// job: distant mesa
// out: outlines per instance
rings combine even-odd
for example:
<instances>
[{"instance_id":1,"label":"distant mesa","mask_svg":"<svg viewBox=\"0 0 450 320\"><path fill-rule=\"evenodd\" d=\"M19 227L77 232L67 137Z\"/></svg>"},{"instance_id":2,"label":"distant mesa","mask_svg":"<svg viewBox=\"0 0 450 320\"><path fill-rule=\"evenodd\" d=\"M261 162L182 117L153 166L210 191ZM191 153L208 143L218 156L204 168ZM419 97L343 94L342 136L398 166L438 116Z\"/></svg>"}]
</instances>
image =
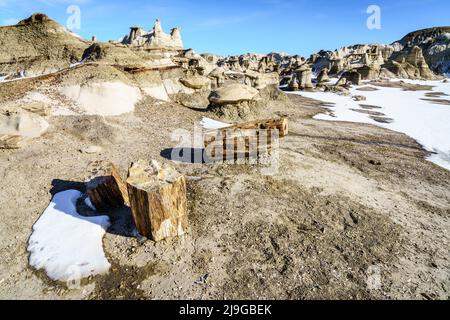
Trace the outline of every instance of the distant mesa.
<instances>
[{"instance_id":1,"label":"distant mesa","mask_svg":"<svg viewBox=\"0 0 450 320\"><path fill-rule=\"evenodd\" d=\"M157 19L154 26L152 30L148 32L139 27L131 27L130 33L122 39L122 43L127 45L134 46L147 46L153 48L166 48L178 50L183 50L184 46L182 40L180 30L179 28L172 28L170 35L165 33L162 28L161 23L159 19Z\"/></svg>"}]
</instances>

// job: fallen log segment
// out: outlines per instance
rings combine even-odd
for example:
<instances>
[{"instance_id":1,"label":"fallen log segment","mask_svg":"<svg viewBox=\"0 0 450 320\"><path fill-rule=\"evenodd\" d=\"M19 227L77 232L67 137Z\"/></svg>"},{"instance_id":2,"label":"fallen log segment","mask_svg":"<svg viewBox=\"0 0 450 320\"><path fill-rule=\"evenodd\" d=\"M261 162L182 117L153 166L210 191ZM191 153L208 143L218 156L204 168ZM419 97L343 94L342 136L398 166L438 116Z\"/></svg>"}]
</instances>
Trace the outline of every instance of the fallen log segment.
<instances>
[{"instance_id":1,"label":"fallen log segment","mask_svg":"<svg viewBox=\"0 0 450 320\"><path fill-rule=\"evenodd\" d=\"M140 234L155 241L160 241L166 238L180 236L186 233L188 227L187 210L186 179L173 168L166 165L161 167L157 162L153 161L150 164L146 161L140 160L130 166L127 182L127 186L132 214L134 222Z\"/></svg>"},{"instance_id":2,"label":"fallen log segment","mask_svg":"<svg viewBox=\"0 0 450 320\"><path fill-rule=\"evenodd\" d=\"M95 161L90 163L87 170L89 176L87 180L87 193L92 203L98 211L103 212L107 211L112 208L117 208L129 203L126 185L120 175L114 164L108 161Z\"/></svg>"},{"instance_id":3,"label":"fallen log segment","mask_svg":"<svg viewBox=\"0 0 450 320\"><path fill-rule=\"evenodd\" d=\"M24 137L23 137L19 135L0 135L0 149L20 149L23 145L24 141Z\"/></svg>"},{"instance_id":4,"label":"fallen log segment","mask_svg":"<svg viewBox=\"0 0 450 320\"><path fill-rule=\"evenodd\" d=\"M257 133L263 131L270 133L273 131L277 130L280 138L287 136L289 127L287 118L283 118L279 119L271 119L259 121L255 121L232 125L229 127L213 130L209 130L204 133L204 139L205 147L214 142L217 141L216 136L224 137L232 137L249 135L251 133Z\"/></svg>"},{"instance_id":5,"label":"fallen log segment","mask_svg":"<svg viewBox=\"0 0 450 320\"><path fill-rule=\"evenodd\" d=\"M240 124L236 124L232 126L232 128L239 129L246 129L269 130L278 130L280 138L284 137L288 135L289 123L288 118L284 117L279 119L272 119L256 121L248 122ZM229 129L228 127L224 129Z\"/></svg>"},{"instance_id":6,"label":"fallen log segment","mask_svg":"<svg viewBox=\"0 0 450 320\"><path fill-rule=\"evenodd\" d=\"M207 157L211 160L232 160L245 159L258 156L264 154L270 154L274 145L278 142L279 138L284 137L288 135L288 118L282 118L280 119L272 119L260 121L256 121L233 125L225 128L214 130L209 130L204 132L203 139Z\"/></svg>"}]
</instances>

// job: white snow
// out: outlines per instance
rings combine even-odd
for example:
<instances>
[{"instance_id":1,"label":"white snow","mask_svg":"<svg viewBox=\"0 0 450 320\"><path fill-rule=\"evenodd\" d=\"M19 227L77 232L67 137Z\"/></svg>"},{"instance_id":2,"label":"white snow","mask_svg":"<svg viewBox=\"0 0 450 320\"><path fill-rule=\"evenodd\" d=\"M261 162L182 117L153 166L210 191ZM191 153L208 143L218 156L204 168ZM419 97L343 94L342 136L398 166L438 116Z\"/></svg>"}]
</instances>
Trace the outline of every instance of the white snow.
<instances>
[{"instance_id":1,"label":"white snow","mask_svg":"<svg viewBox=\"0 0 450 320\"><path fill-rule=\"evenodd\" d=\"M204 117L201 121L200 124L204 129L208 130L212 130L226 128L231 126L231 124L226 123L218 121L208 118Z\"/></svg>"},{"instance_id":2,"label":"white snow","mask_svg":"<svg viewBox=\"0 0 450 320\"><path fill-rule=\"evenodd\" d=\"M85 63L85 59L81 60L80 62L74 63L69 65L70 70L71 69L84 64Z\"/></svg>"},{"instance_id":3,"label":"white snow","mask_svg":"<svg viewBox=\"0 0 450 320\"><path fill-rule=\"evenodd\" d=\"M71 99L79 105L87 115L115 116L133 111L136 103L142 98L139 88L128 85L122 82L103 82L101 83L94 83L83 85L72 85L61 88L61 92L66 96Z\"/></svg>"},{"instance_id":4,"label":"white snow","mask_svg":"<svg viewBox=\"0 0 450 320\"><path fill-rule=\"evenodd\" d=\"M336 104L329 109L335 117L330 114L318 114L315 119L335 121L346 121L372 124L406 134L418 141L426 150L435 153L427 159L438 165L450 170L450 106L435 104L428 101L421 100L428 91L403 91L402 89L377 87L378 91L357 91L355 86L351 90L351 95L364 95L368 100L359 102L353 100L351 96L341 96L333 93L317 92L298 92L303 96ZM384 113L387 118L395 119L393 123L379 123L370 118L370 115L359 113L349 109L363 110L359 104L378 106L382 109L373 109L372 111ZM450 83L444 83L440 81L426 81L402 80L406 82L434 86L433 91L438 92L443 92L450 95ZM439 98L450 100L450 96Z\"/></svg>"},{"instance_id":5,"label":"white snow","mask_svg":"<svg viewBox=\"0 0 450 320\"><path fill-rule=\"evenodd\" d=\"M29 264L37 269L44 269L49 277L56 281L64 281L77 280L91 276L108 272L110 265L105 256L101 240L110 224L109 216L83 217L76 212L76 202L83 195L79 191L71 190L56 194L48 207L33 227L33 232L30 238L28 249L30 253Z\"/></svg>"}]
</instances>

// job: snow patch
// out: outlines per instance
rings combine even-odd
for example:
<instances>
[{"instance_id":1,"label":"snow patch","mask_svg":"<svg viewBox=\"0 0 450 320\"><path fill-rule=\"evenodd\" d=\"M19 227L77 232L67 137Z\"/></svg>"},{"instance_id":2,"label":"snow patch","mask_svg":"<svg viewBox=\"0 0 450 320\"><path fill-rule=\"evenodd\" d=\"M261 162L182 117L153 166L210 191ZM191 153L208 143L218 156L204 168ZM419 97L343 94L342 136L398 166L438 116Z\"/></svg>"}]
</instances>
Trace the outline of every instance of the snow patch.
<instances>
[{"instance_id":1,"label":"snow patch","mask_svg":"<svg viewBox=\"0 0 450 320\"><path fill-rule=\"evenodd\" d=\"M121 82L105 82L101 83L93 83L85 85L75 85L63 87L61 91L65 96L73 100L85 111L87 115L115 116L134 111L135 104L142 98L140 90L137 87L131 86Z\"/></svg>"},{"instance_id":2,"label":"snow patch","mask_svg":"<svg viewBox=\"0 0 450 320\"><path fill-rule=\"evenodd\" d=\"M79 191L70 190L56 194L48 207L33 227L33 232L30 238L28 249L30 253L29 264L36 269L45 269L46 273L52 280L61 281L77 280L94 275L107 273L110 267L103 251L102 239L110 224L109 216L85 217L78 214L76 208L77 200L83 195Z\"/></svg>"},{"instance_id":3,"label":"snow patch","mask_svg":"<svg viewBox=\"0 0 450 320\"><path fill-rule=\"evenodd\" d=\"M84 64L85 63L85 59L81 60L80 62L74 63L69 65L69 68L72 69L76 67Z\"/></svg>"},{"instance_id":4,"label":"snow patch","mask_svg":"<svg viewBox=\"0 0 450 320\"><path fill-rule=\"evenodd\" d=\"M209 130L214 130L219 129L226 128L231 126L231 124L226 123L218 121L208 118L204 117L201 121L200 124L204 129Z\"/></svg>"},{"instance_id":5,"label":"snow patch","mask_svg":"<svg viewBox=\"0 0 450 320\"><path fill-rule=\"evenodd\" d=\"M350 91L352 96L341 96L333 93L323 92L303 92L297 93L303 96L335 104L330 110L330 114L318 114L315 119L334 121L347 121L371 124L406 134L418 141L426 150L433 153L429 160L440 166L450 170L450 107L446 105L441 105L422 100L428 91L404 91L398 88L389 88L377 87L379 91L358 92L354 86ZM381 123L376 121L368 114L357 112L350 109L365 110L359 104L381 107L373 110L385 114L384 118L394 119L393 123ZM438 92L443 92L450 95L450 83L436 81L402 80L409 83L434 86L433 91ZM368 100L357 102L351 98L355 95L364 95Z\"/></svg>"}]
</instances>

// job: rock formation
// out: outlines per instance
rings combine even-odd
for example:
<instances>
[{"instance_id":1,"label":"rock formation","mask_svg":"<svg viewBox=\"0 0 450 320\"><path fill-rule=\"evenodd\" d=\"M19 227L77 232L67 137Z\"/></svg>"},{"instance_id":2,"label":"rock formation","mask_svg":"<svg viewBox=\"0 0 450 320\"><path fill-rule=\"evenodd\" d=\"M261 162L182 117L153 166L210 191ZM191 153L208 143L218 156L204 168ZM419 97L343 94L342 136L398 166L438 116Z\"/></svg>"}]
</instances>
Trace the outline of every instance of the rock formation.
<instances>
[{"instance_id":1,"label":"rock formation","mask_svg":"<svg viewBox=\"0 0 450 320\"><path fill-rule=\"evenodd\" d=\"M400 40L394 43L393 45L405 48L410 48L414 46L418 46L422 49L424 57L431 70L440 74L450 73L450 27L437 27L435 28L431 28L415 31L410 33Z\"/></svg>"},{"instance_id":2,"label":"rock formation","mask_svg":"<svg viewBox=\"0 0 450 320\"><path fill-rule=\"evenodd\" d=\"M80 62L84 51L88 47L89 43L63 27L43 14L35 14L27 19L20 21L17 25L13 26L0 27L0 74L8 75L17 74L18 77L25 76L35 76L57 71L61 69L67 68L72 64Z\"/></svg>"},{"instance_id":3,"label":"rock formation","mask_svg":"<svg viewBox=\"0 0 450 320\"><path fill-rule=\"evenodd\" d=\"M28 140L39 137L46 133L49 127L49 123L44 118L38 114L27 111L21 108L12 108L10 109L2 109L0 112L0 149L15 149L19 148Z\"/></svg>"},{"instance_id":4,"label":"rock formation","mask_svg":"<svg viewBox=\"0 0 450 320\"><path fill-rule=\"evenodd\" d=\"M232 85L225 86L214 91L210 94L209 99L210 103L215 106L219 106L229 104L238 104L242 102L249 101L253 100L258 94L258 90L248 86L240 84L230 84Z\"/></svg>"},{"instance_id":5,"label":"rock formation","mask_svg":"<svg viewBox=\"0 0 450 320\"><path fill-rule=\"evenodd\" d=\"M146 33L142 28L138 27L131 27L129 35L125 36L121 42L124 44L134 46L143 46L151 48L166 48L178 50L183 50L183 44L179 28L173 28L170 35L165 33L162 28L161 23L159 19L157 19L152 30Z\"/></svg>"},{"instance_id":6,"label":"rock formation","mask_svg":"<svg viewBox=\"0 0 450 320\"><path fill-rule=\"evenodd\" d=\"M185 85L186 87L197 90L206 90L211 88L211 80L208 78L204 76L198 75L189 75L180 79L181 83Z\"/></svg>"},{"instance_id":7,"label":"rock formation","mask_svg":"<svg viewBox=\"0 0 450 320\"><path fill-rule=\"evenodd\" d=\"M320 83L318 84L329 82L330 80L328 73L328 69L326 68L325 68L321 70L317 78L317 83Z\"/></svg>"},{"instance_id":8,"label":"rock formation","mask_svg":"<svg viewBox=\"0 0 450 320\"><path fill-rule=\"evenodd\" d=\"M299 89L303 90L307 89L311 89L313 88L312 79L312 69L306 64L302 65L302 66L295 70L295 73L297 77L299 85Z\"/></svg>"},{"instance_id":9,"label":"rock formation","mask_svg":"<svg viewBox=\"0 0 450 320\"><path fill-rule=\"evenodd\" d=\"M257 106L257 97L260 92L256 89L246 85L237 83L233 83L222 87L216 90L212 91L208 99L210 103L209 109L217 114L217 115L228 118L245 118L253 111L251 110Z\"/></svg>"},{"instance_id":10,"label":"rock formation","mask_svg":"<svg viewBox=\"0 0 450 320\"><path fill-rule=\"evenodd\" d=\"M431 80L436 79L436 75L431 71L423 55L422 49L417 46L412 46L414 47L404 49L404 50L393 55L388 63L384 66L389 70L398 76L410 78L415 79L429 79Z\"/></svg>"}]
</instances>

